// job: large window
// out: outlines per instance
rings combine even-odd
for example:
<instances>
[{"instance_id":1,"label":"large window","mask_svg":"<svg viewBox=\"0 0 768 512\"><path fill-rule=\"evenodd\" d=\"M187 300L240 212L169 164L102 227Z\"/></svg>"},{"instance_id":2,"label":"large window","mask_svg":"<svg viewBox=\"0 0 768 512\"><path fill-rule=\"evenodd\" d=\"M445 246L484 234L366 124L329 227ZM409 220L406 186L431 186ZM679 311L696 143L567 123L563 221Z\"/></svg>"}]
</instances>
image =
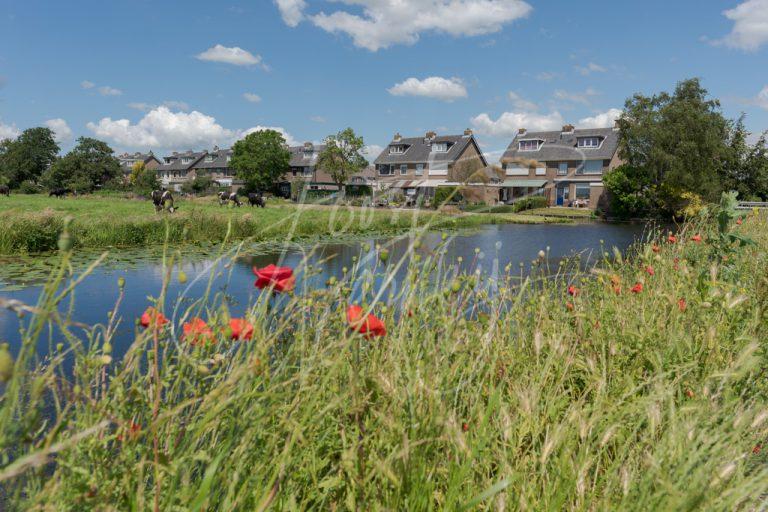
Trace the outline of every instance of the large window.
<instances>
[{"instance_id":1,"label":"large window","mask_svg":"<svg viewBox=\"0 0 768 512\"><path fill-rule=\"evenodd\" d=\"M390 175L394 173L394 168L388 165L381 165L379 169L379 174L382 175Z\"/></svg>"},{"instance_id":2,"label":"large window","mask_svg":"<svg viewBox=\"0 0 768 512\"><path fill-rule=\"evenodd\" d=\"M435 152L447 152L448 148L448 144L444 142L440 142L438 143L433 143L432 146L432 150Z\"/></svg>"},{"instance_id":3,"label":"large window","mask_svg":"<svg viewBox=\"0 0 768 512\"><path fill-rule=\"evenodd\" d=\"M517 165L509 165L509 163L506 167L506 176L528 176L529 172L528 168Z\"/></svg>"},{"instance_id":4,"label":"large window","mask_svg":"<svg viewBox=\"0 0 768 512\"><path fill-rule=\"evenodd\" d=\"M546 167L536 167L535 174L537 176L545 176L546 174Z\"/></svg>"},{"instance_id":5,"label":"large window","mask_svg":"<svg viewBox=\"0 0 768 512\"><path fill-rule=\"evenodd\" d=\"M584 163L584 174L602 174L603 168L603 160L589 160Z\"/></svg>"},{"instance_id":6,"label":"large window","mask_svg":"<svg viewBox=\"0 0 768 512\"><path fill-rule=\"evenodd\" d=\"M575 199L590 199L590 184L583 185L578 183L575 187Z\"/></svg>"},{"instance_id":7,"label":"large window","mask_svg":"<svg viewBox=\"0 0 768 512\"><path fill-rule=\"evenodd\" d=\"M519 142L519 151L538 151L540 144L540 140L523 140Z\"/></svg>"},{"instance_id":8,"label":"large window","mask_svg":"<svg viewBox=\"0 0 768 512\"><path fill-rule=\"evenodd\" d=\"M596 148L600 147L601 143L601 137L579 137L578 140L578 148Z\"/></svg>"},{"instance_id":9,"label":"large window","mask_svg":"<svg viewBox=\"0 0 768 512\"><path fill-rule=\"evenodd\" d=\"M424 165L425 164L418 163L420 164L416 164L416 169L415 174L420 176L423 175Z\"/></svg>"},{"instance_id":10,"label":"large window","mask_svg":"<svg viewBox=\"0 0 768 512\"><path fill-rule=\"evenodd\" d=\"M400 154L404 153L404 146L400 145L392 145L394 146L390 146L389 150L390 154Z\"/></svg>"},{"instance_id":11,"label":"large window","mask_svg":"<svg viewBox=\"0 0 768 512\"><path fill-rule=\"evenodd\" d=\"M401 164L400 167L400 174L403 175L407 174L407 165L405 164Z\"/></svg>"},{"instance_id":12,"label":"large window","mask_svg":"<svg viewBox=\"0 0 768 512\"><path fill-rule=\"evenodd\" d=\"M557 173L559 176L563 176L567 175L568 171L568 163L566 162L562 162L558 164L558 169Z\"/></svg>"}]
</instances>

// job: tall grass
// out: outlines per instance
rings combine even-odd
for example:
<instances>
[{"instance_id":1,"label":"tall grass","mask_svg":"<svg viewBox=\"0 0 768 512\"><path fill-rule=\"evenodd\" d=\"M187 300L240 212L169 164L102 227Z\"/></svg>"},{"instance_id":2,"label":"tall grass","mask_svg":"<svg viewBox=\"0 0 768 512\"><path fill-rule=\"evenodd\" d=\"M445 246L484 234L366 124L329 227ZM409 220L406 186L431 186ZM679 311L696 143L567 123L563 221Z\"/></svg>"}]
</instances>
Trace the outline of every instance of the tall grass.
<instances>
[{"instance_id":1,"label":"tall grass","mask_svg":"<svg viewBox=\"0 0 768 512\"><path fill-rule=\"evenodd\" d=\"M322 289L277 296L263 293L247 314L256 329L252 342L229 342L223 333L215 344L194 347L179 339L180 323L196 314L222 332L229 316L225 296L214 295L164 311L173 323L157 336L137 328L135 341L120 362L111 358L110 336L120 319L119 300L106 324L88 327L84 342L59 307L76 286L77 276L70 277L67 252L35 308L6 303L28 317L12 377L4 389L0 413L1 480L8 509L53 510L304 510L459 510L756 510L766 508L768 461L759 447L768 435L766 336L768 332L768 218L752 215L741 225L727 228L755 239L757 245L737 248L724 259L710 244L691 242L691 236L716 237L712 223L691 224L678 234L678 244L640 245L629 257L607 258L589 275L580 274L575 263L549 269L545 255L528 278L513 267L489 274L457 275L454 262L441 261L442 251L408 269L406 281L377 297L375 278L393 279L398 261L361 262ZM350 331L343 316L353 290L362 294L362 303L386 322L387 336L368 340ZM54 324L64 333L51 339L51 355L36 355L33 348ZM166 283L175 262L171 252L166 256ZM644 285L640 293L629 292L638 281ZM64 361L73 360L74 370L64 371ZM158 282L158 299L166 286Z\"/></svg>"}]
</instances>

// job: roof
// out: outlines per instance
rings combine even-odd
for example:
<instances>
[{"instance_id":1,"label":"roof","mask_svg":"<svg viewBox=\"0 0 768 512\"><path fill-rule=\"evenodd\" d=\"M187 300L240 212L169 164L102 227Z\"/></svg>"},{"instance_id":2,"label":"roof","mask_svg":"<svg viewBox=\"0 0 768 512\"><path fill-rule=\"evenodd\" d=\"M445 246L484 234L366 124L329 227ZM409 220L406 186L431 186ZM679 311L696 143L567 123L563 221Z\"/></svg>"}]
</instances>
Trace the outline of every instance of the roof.
<instances>
[{"instance_id":1,"label":"roof","mask_svg":"<svg viewBox=\"0 0 768 512\"><path fill-rule=\"evenodd\" d=\"M470 143L476 144L473 135L445 135L427 139L423 137L401 138L397 140L393 139L376 159L374 164L402 164L406 163L455 162ZM442 142L449 143L449 150L444 153L432 152L432 144ZM407 146L405 152L394 154L389 153L389 147L395 145L402 145ZM485 160L478 148L483 164L486 165Z\"/></svg>"},{"instance_id":2,"label":"roof","mask_svg":"<svg viewBox=\"0 0 768 512\"><path fill-rule=\"evenodd\" d=\"M233 153L231 149L222 149L214 148L214 150L204 155L205 156L192 166L197 169L205 169L228 168L229 164L227 160L228 155L230 158ZM208 157L211 157L210 162Z\"/></svg>"},{"instance_id":3,"label":"roof","mask_svg":"<svg viewBox=\"0 0 768 512\"><path fill-rule=\"evenodd\" d=\"M176 153L165 157L157 170L158 172L163 171L176 171L181 170L185 171L195 166L196 163L207 154L207 151L198 152L189 151L182 153ZM188 163L182 163L182 158L191 158L192 160ZM171 159L170 163L165 163L165 159Z\"/></svg>"},{"instance_id":4,"label":"roof","mask_svg":"<svg viewBox=\"0 0 768 512\"><path fill-rule=\"evenodd\" d=\"M134 163L140 161L146 163L153 159L158 161L160 164L160 160L156 158L151 151L148 153L142 153L138 152L131 154L127 153L127 152L116 156L122 168L126 170L130 171Z\"/></svg>"},{"instance_id":5,"label":"roof","mask_svg":"<svg viewBox=\"0 0 768 512\"><path fill-rule=\"evenodd\" d=\"M512 141L501 159L502 163L525 160L535 160L541 162L592 159L599 159L608 160L613 158L618 146L618 131L611 128L596 128L594 129L576 129L570 133L565 133L557 131L527 132L523 134L518 134ZM577 138L591 136L603 137L603 141L599 148L590 149L584 148L577 148ZM538 151L519 151L519 142L523 140L538 140L545 141Z\"/></svg>"},{"instance_id":6,"label":"roof","mask_svg":"<svg viewBox=\"0 0 768 512\"><path fill-rule=\"evenodd\" d=\"M316 165L318 155L325 149L326 145L314 145L310 143L305 144L305 145L289 147L291 155L290 164L291 167L312 167ZM305 153L309 153L311 156L305 156ZM305 147L307 150L311 149L311 152L305 151Z\"/></svg>"}]
</instances>

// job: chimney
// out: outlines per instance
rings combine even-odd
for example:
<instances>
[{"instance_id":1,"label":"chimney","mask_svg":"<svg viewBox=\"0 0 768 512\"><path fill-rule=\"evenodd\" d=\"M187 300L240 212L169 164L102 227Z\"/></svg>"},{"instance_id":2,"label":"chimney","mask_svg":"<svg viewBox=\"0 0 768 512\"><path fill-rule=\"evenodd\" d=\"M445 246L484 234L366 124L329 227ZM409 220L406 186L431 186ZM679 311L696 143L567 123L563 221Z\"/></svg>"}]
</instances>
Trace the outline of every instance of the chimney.
<instances>
[{"instance_id":1,"label":"chimney","mask_svg":"<svg viewBox=\"0 0 768 512\"><path fill-rule=\"evenodd\" d=\"M614 122L613 130L615 131L619 131L620 130L619 119L616 119Z\"/></svg>"},{"instance_id":2,"label":"chimney","mask_svg":"<svg viewBox=\"0 0 768 512\"><path fill-rule=\"evenodd\" d=\"M434 139L437 135L436 132L432 131L428 131L425 135L425 139L430 140Z\"/></svg>"},{"instance_id":3,"label":"chimney","mask_svg":"<svg viewBox=\"0 0 768 512\"><path fill-rule=\"evenodd\" d=\"M565 133L573 133L575 128L572 124L567 124L562 127L562 132Z\"/></svg>"},{"instance_id":4,"label":"chimney","mask_svg":"<svg viewBox=\"0 0 768 512\"><path fill-rule=\"evenodd\" d=\"M464 135L465 137L469 137L473 135L473 131L469 128L468 128L464 130Z\"/></svg>"},{"instance_id":5,"label":"chimney","mask_svg":"<svg viewBox=\"0 0 768 512\"><path fill-rule=\"evenodd\" d=\"M526 128L519 128L518 131L518 135L525 135L527 132Z\"/></svg>"},{"instance_id":6,"label":"chimney","mask_svg":"<svg viewBox=\"0 0 768 512\"><path fill-rule=\"evenodd\" d=\"M395 134L392 141L399 142L402 138L399 132L395 133Z\"/></svg>"},{"instance_id":7,"label":"chimney","mask_svg":"<svg viewBox=\"0 0 768 512\"><path fill-rule=\"evenodd\" d=\"M313 143L311 142L305 142L304 145L304 149L307 150L311 150L313 147Z\"/></svg>"}]
</instances>

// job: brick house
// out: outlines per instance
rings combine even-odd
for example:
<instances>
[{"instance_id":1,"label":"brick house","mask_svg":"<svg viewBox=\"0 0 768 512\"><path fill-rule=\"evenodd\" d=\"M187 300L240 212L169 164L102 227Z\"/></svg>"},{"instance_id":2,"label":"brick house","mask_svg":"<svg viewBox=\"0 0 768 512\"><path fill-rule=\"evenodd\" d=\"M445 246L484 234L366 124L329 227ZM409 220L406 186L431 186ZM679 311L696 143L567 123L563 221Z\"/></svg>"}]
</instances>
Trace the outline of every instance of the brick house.
<instances>
[{"instance_id":1,"label":"brick house","mask_svg":"<svg viewBox=\"0 0 768 512\"><path fill-rule=\"evenodd\" d=\"M518 198L533 195L542 195L546 197L550 206L582 206L594 209L601 205L604 191L602 176L622 163L618 156L618 130L614 128L576 129L573 125L566 125L559 131L529 132L522 127L505 152L501 160L505 176L499 199L503 202L511 202Z\"/></svg>"},{"instance_id":2,"label":"brick house","mask_svg":"<svg viewBox=\"0 0 768 512\"><path fill-rule=\"evenodd\" d=\"M149 153L143 153L137 152L132 154L126 153L128 152L116 156L120 164L122 175L124 180L127 181L132 171L135 164L139 162L143 162L147 169L156 169L161 165L161 161L155 157L151 150Z\"/></svg>"},{"instance_id":3,"label":"brick house","mask_svg":"<svg viewBox=\"0 0 768 512\"><path fill-rule=\"evenodd\" d=\"M221 186L237 187L243 183L235 178L236 172L230 165L231 158L233 153L232 149L221 149L216 145L211 152L204 152L204 156L193 165L194 177L208 175L217 183Z\"/></svg>"},{"instance_id":4,"label":"brick house","mask_svg":"<svg viewBox=\"0 0 768 512\"><path fill-rule=\"evenodd\" d=\"M188 181L192 180L196 176L195 167L208 153L207 151L198 152L188 151L183 153L174 152L170 155L163 158L162 164L157 168L158 178L164 188L180 191L183 184Z\"/></svg>"}]
</instances>

